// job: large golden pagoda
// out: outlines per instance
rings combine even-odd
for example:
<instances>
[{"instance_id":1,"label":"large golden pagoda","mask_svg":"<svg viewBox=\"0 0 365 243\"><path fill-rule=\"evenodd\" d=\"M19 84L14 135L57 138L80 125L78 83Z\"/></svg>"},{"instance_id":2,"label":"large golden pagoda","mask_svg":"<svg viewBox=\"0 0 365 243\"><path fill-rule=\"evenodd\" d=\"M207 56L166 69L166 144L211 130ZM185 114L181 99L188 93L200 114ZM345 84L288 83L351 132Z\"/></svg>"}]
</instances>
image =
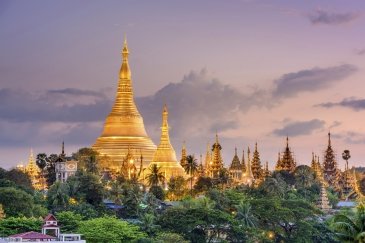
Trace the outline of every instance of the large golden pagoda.
<instances>
[{"instance_id":1,"label":"large golden pagoda","mask_svg":"<svg viewBox=\"0 0 365 243\"><path fill-rule=\"evenodd\" d=\"M154 154L153 159L149 166L156 164L164 174L167 181L173 176L184 176L185 174L184 170L180 163L177 160L175 151L170 142L169 134L168 117L168 112L166 104L163 109L162 116L162 121L161 134L160 143L157 148L156 152Z\"/></svg>"},{"instance_id":2,"label":"large golden pagoda","mask_svg":"<svg viewBox=\"0 0 365 243\"><path fill-rule=\"evenodd\" d=\"M120 71L117 93L115 102L111 112L107 117L105 122L103 131L100 137L96 141L92 148L102 155L106 155L112 159L108 169L113 169L117 170L128 152L128 148L135 150L141 151L144 159L144 165L147 166L152 161L153 155L156 150L156 146L147 134L144 126L143 119L138 110L134 101L133 90L132 86L131 73L128 62L128 57L129 53L126 40L125 39L122 54L123 59Z\"/></svg>"}]
</instances>

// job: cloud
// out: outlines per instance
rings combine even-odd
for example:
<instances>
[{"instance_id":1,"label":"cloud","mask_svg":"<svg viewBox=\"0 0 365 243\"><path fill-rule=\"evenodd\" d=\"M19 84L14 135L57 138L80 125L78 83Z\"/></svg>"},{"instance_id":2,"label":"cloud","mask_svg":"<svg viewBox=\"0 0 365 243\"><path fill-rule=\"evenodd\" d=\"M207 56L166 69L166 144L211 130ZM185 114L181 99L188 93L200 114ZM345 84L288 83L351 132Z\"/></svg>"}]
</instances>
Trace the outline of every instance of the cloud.
<instances>
[{"instance_id":1,"label":"cloud","mask_svg":"<svg viewBox=\"0 0 365 243\"><path fill-rule=\"evenodd\" d=\"M275 82L276 87L274 89L272 93L274 98L278 98L293 97L303 92L317 91L323 89L329 88L334 84L348 77L357 71L357 67L353 65L347 64L342 65L329 67L327 68L320 68L316 67L311 69L303 70L297 72L285 74L277 80Z\"/></svg>"},{"instance_id":2,"label":"cloud","mask_svg":"<svg viewBox=\"0 0 365 243\"><path fill-rule=\"evenodd\" d=\"M315 25L323 24L326 25L339 25L348 23L353 21L360 17L360 13L351 12L341 13L335 12L331 12L319 9L320 10L316 10L313 12L308 14L307 16L312 24Z\"/></svg>"},{"instance_id":3,"label":"cloud","mask_svg":"<svg viewBox=\"0 0 365 243\"><path fill-rule=\"evenodd\" d=\"M356 111L364 110L365 108L365 99L348 98L346 98L341 101L342 102L334 102L322 103L314 106L319 107L330 108L338 106L352 109Z\"/></svg>"},{"instance_id":4,"label":"cloud","mask_svg":"<svg viewBox=\"0 0 365 243\"><path fill-rule=\"evenodd\" d=\"M355 52L357 55L361 55L360 56L365 54L365 48L361 49L356 49Z\"/></svg>"},{"instance_id":5,"label":"cloud","mask_svg":"<svg viewBox=\"0 0 365 243\"><path fill-rule=\"evenodd\" d=\"M304 135L309 135L316 130L323 129L325 124L325 121L317 119L313 119L309 121L304 121L292 122L284 126L283 128L279 129L275 129L273 132L274 135L279 136L292 136L292 137Z\"/></svg>"},{"instance_id":6,"label":"cloud","mask_svg":"<svg viewBox=\"0 0 365 243\"><path fill-rule=\"evenodd\" d=\"M102 93L99 94L95 91L86 91L74 89L57 90L47 91L39 94L22 90L2 89L0 91L0 119L5 121L20 122L79 122L100 121L104 119L111 106L111 101L106 98Z\"/></svg>"},{"instance_id":7,"label":"cloud","mask_svg":"<svg viewBox=\"0 0 365 243\"><path fill-rule=\"evenodd\" d=\"M336 135L337 137L338 138L343 140L345 144L365 144L365 134L357 132L351 131L347 131Z\"/></svg>"},{"instance_id":8,"label":"cloud","mask_svg":"<svg viewBox=\"0 0 365 243\"><path fill-rule=\"evenodd\" d=\"M251 94L244 94L232 87L224 84L217 79L210 77L205 69L198 72L192 71L187 75L179 83L170 83L158 91L153 95L145 97L140 97L136 99L138 105L145 120L145 124L149 124L154 128L155 132L160 133L156 128L160 127L161 119L161 112L164 101L167 105L169 110L169 116L170 124L173 124L171 133L177 136L186 138L192 134L196 136L209 134L213 131L218 130L218 132L234 129L238 127L237 118L237 113L246 111L254 105L260 105L260 101Z\"/></svg>"}]
</instances>

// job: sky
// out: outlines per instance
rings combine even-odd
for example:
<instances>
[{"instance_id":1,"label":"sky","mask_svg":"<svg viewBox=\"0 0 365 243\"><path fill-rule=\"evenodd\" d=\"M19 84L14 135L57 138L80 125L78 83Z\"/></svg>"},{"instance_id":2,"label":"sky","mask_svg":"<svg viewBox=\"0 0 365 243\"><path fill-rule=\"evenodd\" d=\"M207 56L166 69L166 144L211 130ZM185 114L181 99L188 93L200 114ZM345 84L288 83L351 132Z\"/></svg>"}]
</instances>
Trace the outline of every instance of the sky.
<instances>
[{"instance_id":1,"label":"sky","mask_svg":"<svg viewBox=\"0 0 365 243\"><path fill-rule=\"evenodd\" d=\"M278 152L284 150L286 135L298 164L310 164L313 151L322 158L327 145L327 133L331 130L333 147L340 167L345 167L340 153L345 149L351 150L350 166L365 166L365 86L363 78L365 74L365 1L323 0L319 1L263 0L149 1L145 0L107 1L77 0L54 1L42 0L27 1L1 0L0 8L0 167L9 168L28 160L30 148L36 153L60 153L62 140L66 145L66 153L70 154L79 148L91 146L100 134L105 118L110 111L115 97L124 35L128 38L130 60L135 98L147 130L155 144L159 143L162 107L165 102L169 108L169 120L171 140L179 158L182 144L186 140L188 154L205 155L207 143L213 144L217 130L225 164L229 166L237 146L240 155L257 142L262 162L269 161L269 168L274 168Z\"/></svg>"}]
</instances>

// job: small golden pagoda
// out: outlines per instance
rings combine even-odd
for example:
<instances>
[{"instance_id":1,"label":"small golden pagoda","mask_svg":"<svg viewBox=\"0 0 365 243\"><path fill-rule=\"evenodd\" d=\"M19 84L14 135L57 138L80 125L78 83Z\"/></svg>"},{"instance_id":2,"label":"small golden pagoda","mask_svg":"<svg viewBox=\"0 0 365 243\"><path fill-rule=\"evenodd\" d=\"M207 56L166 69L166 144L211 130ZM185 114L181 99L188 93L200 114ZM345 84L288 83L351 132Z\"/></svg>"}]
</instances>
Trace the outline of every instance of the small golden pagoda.
<instances>
[{"instance_id":1,"label":"small golden pagoda","mask_svg":"<svg viewBox=\"0 0 365 243\"><path fill-rule=\"evenodd\" d=\"M25 167L25 168L24 172L28 174L34 188L34 189L39 190L43 189L40 170L38 166L36 164L35 159L33 154L33 150L31 149L29 158L28 163Z\"/></svg>"},{"instance_id":2,"label":"small golden pagoda","mask_svg":"<svg viewBox=\"0 0 365 243\"><path fill-rule=\"evenodd\" d=\"M205 171L205 175L208 176L210 175L210 167L212 163L212 150L211 152L209 141L207 144L207 148L205 157L204 162Z\"/></svg>"},{"instance_id":3,"label":"small golden pagoda","mask_svg":"<svg viewBox=\"0 0 365 243\"><path fill-rule=\"evenodd\" d=\"M266 161L264 171L263 169L263 174L265 180L267 177L270 177L271 173L268 166L268 161Z\"/></svg>"},{"instance_id":4,"label":"small golden pagoda","mask_svg":"<svg viewBox=\"0 0 365 243\"><path fill-rule=\"evenodd\" d=\"M187 162L186 158L187 160L187 154L185 141L184 140L182 148L181 155L180 163L183 168L185 168L183 167L185 166Z\"/></svg>"},{"instance_id":5,"label":"small golden pagoda","mask_svg":"<svg viewBox=\"0 0 365 243\"><path fill-rule=\"evenodd\" d=\"M321 188L320 197L318 201L317 206L323 211L327 212L327 211L331 210L332 207L330 205L326 189L324 183L321 183Z\"/></svg>"},{"instance_id":6,"label":"small golden pagoda","mask_svg":"<svg viewBox=\"0 0 365 243\"><path fill-rule=\"evenodd\" d=\"M128 148L134 149L139 151L143 154L145 167L152 161L153 155L156 150L156 146L147 134L144 126L143 119L138 110L134 101L133 89L132 86L131 73L128 62L128 57L129 53L126 39L125 39L122 53L123 59L120 71L116 99L111 112L107 117L105 122L103 131L100 137L96 141L92 148L102 155L105 155L111 158L111 163L107 169L118 170L123 159L128 152Z\"/></svg>"},{"instance_id":7,"label":"small golden pagoda","mask_svg":"<svg viewBox=\"0 0 365 243\"><path fill-rule=\"evenodd\" d=\"M164 105L162 116L162 121L161 134L160 143L157 148L154 154L152 162L151 161L150 166L154 164L161 168L161 170L164 174L167 181L173 176L185 176L185 172L183 168L177 160L175 151L170 142L169 134L168 117L168 112L167 107L168 106Z\"/></svg>"},{"instance_id":8,"label":"small golden pagoda","mask_svg":"<svg viewBox=\"0 0 365 243\"><path fill-rule=\"evenodd\" d=\"M264 179L262 166L261 164L260 155L257 148L257 141L255 144L255 150L253 154L253 158L251 164L251 169L256 182L262 181Z\"/></svg>"},{"instance_id":9,"label":"small golden pagoda","mask_svg":"<svg viewBox=\"0 0 365 243\"><path fill-rule=\"evenodd\" d=\"M286 147L283 152L281 158L279 152L279 157L275 169L279 171L281 170L285 171L292 172L295 170L296 166L296 162L295 162L293 153L290 148L289 145L289 140L287 136L286 141Z\"/></svg>"},{"instance_id":10,"label":"small golden pagoda","mask_svg":"<svg viewBox=\"0 0 365 243\"><path fill-rule=\"evenodd\" d=\"M249 186L253 184L255 179L252 172L251 166L250 149L248 146L247 155L248 156L246 170L245 172L242 176L242 183Z\"/></svg>"},{"instance_id":11,"label":"small golden pagoda","mask_svg":"<svg viewBox=\"0 0 365 243\"><path fill-rule=\"evenodd\" d=\"M230 166L229 169L230 176L234 182L237 182L241 180L242 178L242 166L237 154L237 148L235 148L235 154L233 158Z\"/></svg>"},{"instance_id":12,"label":"small golden pagoda","mask_svg":"<svg viewBox=\"0 0 365 243\"><path fill-rule=\"evenodd\" d=\"M221 154L221 150L222 148L218 140L218 134L216 134L216 142L213 144L212 149L212 161L209 167L209 176L212 178L218 178L220 172L222 168L223 170L223 160Z\"/></svg>"}]
</instances>

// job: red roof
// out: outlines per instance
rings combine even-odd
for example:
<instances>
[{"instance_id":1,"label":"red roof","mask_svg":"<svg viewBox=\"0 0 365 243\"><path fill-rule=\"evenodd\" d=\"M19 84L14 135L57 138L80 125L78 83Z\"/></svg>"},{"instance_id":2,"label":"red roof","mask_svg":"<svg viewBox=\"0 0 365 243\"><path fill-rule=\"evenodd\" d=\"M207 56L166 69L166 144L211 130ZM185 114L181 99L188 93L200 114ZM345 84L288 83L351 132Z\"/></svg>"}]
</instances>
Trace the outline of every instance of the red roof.
<instances>
[{"instance_id":1,"label":"red roof","mask_svg":"<svg viewBox=\"0 0 365 243\"><path fill-rule=\"evenodd\" d=\"M9 236L9 238L15 238L30 239L35 240L40 239L38 240L51 239L55 239L55 237L39 233L38 232L30 231L31 232L27 232L13 235Z\"/></svg>"},{"instance_id":2,"label":"red roof","mask_svg":"<svg viewBox=\"0 0 365 243\"><path fill-rule=\"evenodd\" d=\"M45 217L44 221L57 221L57 220L53 214L49 214Z\"/></svg>"}]
</instances>

